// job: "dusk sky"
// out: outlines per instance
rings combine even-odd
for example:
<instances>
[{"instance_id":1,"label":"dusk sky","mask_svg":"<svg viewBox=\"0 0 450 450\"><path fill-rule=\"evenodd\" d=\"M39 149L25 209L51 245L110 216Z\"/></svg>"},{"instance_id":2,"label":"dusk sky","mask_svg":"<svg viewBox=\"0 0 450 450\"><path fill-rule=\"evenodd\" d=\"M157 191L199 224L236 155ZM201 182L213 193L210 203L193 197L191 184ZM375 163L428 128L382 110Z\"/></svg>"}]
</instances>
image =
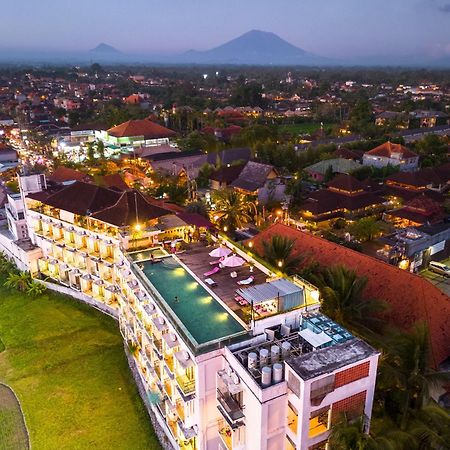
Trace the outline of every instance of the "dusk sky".
<instances>
[{"instance_id":1,"label":"dusk sky","mask_svg":"<svg viewBox=\"0 0 450 450\"><path fill-rule=\"evenodd\" d=\"M450 53L450 0L203 0L24 0L2 2L2 25L0 31L0 48L72 50L88 50L103 41L126 53L149 53L180 52L190 49L204 50L220 44L252 29L271 31L292 43L310 52L333 57L348 57L366 55L405 55L423 53L436 56Z\"/></svg>"}]
</instances>

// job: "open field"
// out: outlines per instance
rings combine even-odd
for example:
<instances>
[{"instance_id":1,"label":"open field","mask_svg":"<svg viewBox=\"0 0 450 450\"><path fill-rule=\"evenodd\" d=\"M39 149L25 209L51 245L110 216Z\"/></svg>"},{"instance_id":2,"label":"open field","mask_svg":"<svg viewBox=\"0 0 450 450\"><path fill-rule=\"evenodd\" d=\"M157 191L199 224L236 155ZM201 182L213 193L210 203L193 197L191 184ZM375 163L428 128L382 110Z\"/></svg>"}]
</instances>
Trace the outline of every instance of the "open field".
<instances>
[{"instance_id":1,"label":"open field","mask_svg":"<svg viewBox=\"0 0 450 450\"><path fill-rule=\"evenodd\" d=\"M122 340L114 320L72 299L51 293L47 293L35 299L0 286L0 336L6 348L0 354L0 382L6 383L13 389L20 401L23 410L32 448L36 450L69 449L161 449L158 442L128 367L122 344ZM0 441L0 449L9 448L4 446Z\"/></svg>"}]
</instances>

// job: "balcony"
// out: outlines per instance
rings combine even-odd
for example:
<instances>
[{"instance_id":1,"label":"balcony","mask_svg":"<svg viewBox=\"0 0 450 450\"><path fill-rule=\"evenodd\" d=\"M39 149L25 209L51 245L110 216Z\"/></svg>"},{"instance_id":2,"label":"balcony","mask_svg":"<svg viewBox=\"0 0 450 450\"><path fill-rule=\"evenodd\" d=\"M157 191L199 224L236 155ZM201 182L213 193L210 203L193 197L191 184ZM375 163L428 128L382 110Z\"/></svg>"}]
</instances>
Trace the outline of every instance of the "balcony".
<instances>
[{"instance_id":1,"label":"balcony","mask_svg":"<svg viewBox=\"0 0 450 450\"><path fill-rule=\"evenodd\" d=\"M179 400L176 404L176 410L179 418L184 422L185 420L185 412L183 402Z\"/></svg>"},{"instance_id":2,"label":"balcony","mask_svg":"<svg viewBox=\"0 0 450 450\"><path fill-rule=\"evenodd\" d=\"M173 397L173 388L171 383L170 380L165 380L163 386L165 391L169 398L170 399L174 398Z\"/></svg>"},{"instance_id":3,"label":"balcony","mask_svg":"<svg viewBox=\"0 0 450 450\"><path fill-rule=\"evenodd\" d=\"M159 356L162 356L162 341L161 339L157 339L153 334L153 341L154 347L156 350Z\"/></svg>"},{"instance_id":4,"label":"balcony","mask_svg":"<svg viewBox=\"0 0 450 450\"><path fill-rule=\"evenodd\" d=\"M167 355L164 357L164 361L165 361L167 367L172 374L174 373L174 359L173 354L171 355Z\"/></svg>"},{"instance_id":5,"label":"balcony","mask_svg":"<svg viewBox=\"0 0 450 450\"><path fill-rule=\"evenodd\" d=\"M222 441L225 446L228 450L232 450L232 432L231 428L227 425L226 425L219 429L219 434Z\"/></svg>"},{"instance_id":6,"label":"balcony","mask_svg":"<svg viewBox=\"0 0 450 450\"><path fill-rule=\"evenodd\" d=\"M245 418L241 404L229 393L224 393L219 389L217 389L217 399L219 404L218 408L223 415L232 422L237 422Z\"/></svg>"},{"instance_id":7,"label":"balcony","mask_svg":"<svg viewBox=\"0 0 450 450\"><path fill-rule=\"evenodd\" d=\"M176 376L176 381L178 385L184 396L188 396L195 393L195 379L191 379L186 376L187 375Z\"/></svg>"}]
</instances>

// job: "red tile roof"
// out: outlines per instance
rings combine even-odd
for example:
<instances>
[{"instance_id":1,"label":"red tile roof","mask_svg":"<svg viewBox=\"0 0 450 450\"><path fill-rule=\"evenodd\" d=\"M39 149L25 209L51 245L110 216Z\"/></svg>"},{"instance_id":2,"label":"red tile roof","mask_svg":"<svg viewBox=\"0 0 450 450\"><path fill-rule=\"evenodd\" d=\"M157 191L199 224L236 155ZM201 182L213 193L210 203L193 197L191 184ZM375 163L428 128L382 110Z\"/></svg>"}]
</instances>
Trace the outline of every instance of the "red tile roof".
<instances>
[{"instance_id":1,"label":"red tile roof","mask_svg":"<svg viewBox=\"0 0 450 450\"><path fill-rule=\"evenodd\" d=\"M101 184L106 187L110 188L114 188L120 191L125 191L129 189L129 187L123 179L120 174L116 173L118 174L112 174L103 176L101 179Z\"/></svg>"},{"instance_id":2,"label":"red tile roof","mask_svg":"<svg viewBox=\"0 0 450 450\"><path fill-rule=\"evenodd\" d=\"M418 321L425 321L429 326L432 351L432 362L436 367L450 355L450 327L448 323L450 315L450 298L427 280L417 275L410 273L371 257L336 244L308 233L301 232L291 227L277 223L268 228L256 236L253 241L256 250L262 251L262 242L266 241L275 235L280 235L295 239L294 250L294 255L309 255L323 265L328 266L342 264L354 270L361 276L368 276L368 281L364 295L368 299L374 298L383 300L390 304L391 308L386 314L386 320L391 324L405 330Z\"/></svg>"},{"instance_id":3,"label":"red tile roof","mask_svg":"<svg viewBox=\"0 0 450 450\"><path fill-rule=\"evenodd\" d=\"M89 181L93 179L90 176L80 171L63 166L60 166L55 169L53 173L46 177L49 180L58 183L62 183L70 181Z\"/></svg>"},{"instance_id":4,"label":"red tile roof","mask_svg":"<svg viewBox=\"0 0 450 450\"><path fill-rule=\"evenodd\" d=\"M131 137L144 136L145 139L153 139L174 137L177 134L173 131L147 119L142 119L140 120L130 120L114 127L108 130L108 134L117 138L126 137Z\"/></svg>"},{"instance_id":5,"label":"red tile roof","mask_svg":"<svg viewBox=\"0 0 450 450\"><path fill-rule=\"evenodd\" d=\"M352 176L347 174L339 174L332 179L327 185L329 189L344 191L351 193L359 191L364 190L365 185Z\"/></svg>"},{"instance_id":6,"label":"red tile roof","mask_svg":"<svg viewBox=\"0 0 450 450\"><path fill-rule=\"evenodd\" d=\"M393 153L399 153L405 158L413 158L418 156L418 155L400 144L391 143L389 140L388 142L384 143L365 153L366 154L370 155L390 158Z\"/></svg>"}]
</instances>

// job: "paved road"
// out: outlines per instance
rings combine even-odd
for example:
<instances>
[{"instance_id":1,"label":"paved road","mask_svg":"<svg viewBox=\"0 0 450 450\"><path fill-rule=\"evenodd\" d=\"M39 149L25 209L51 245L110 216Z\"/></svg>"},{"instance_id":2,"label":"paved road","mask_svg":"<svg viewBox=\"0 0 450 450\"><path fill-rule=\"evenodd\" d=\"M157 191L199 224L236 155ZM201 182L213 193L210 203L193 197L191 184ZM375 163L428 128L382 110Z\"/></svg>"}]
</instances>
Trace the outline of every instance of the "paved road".
<instances>
[{"instance_id":1,"label":"paved road","mask_svg":"<svg viewBox=\"0 0 450 450\"><path fill-rule=\"evenodd\" d=\"M421 272L420 275L427 279L432 283L435 285L450 297L450 278L444 276L431 271L427 269Z\"/></svg>"}]
</instances>

